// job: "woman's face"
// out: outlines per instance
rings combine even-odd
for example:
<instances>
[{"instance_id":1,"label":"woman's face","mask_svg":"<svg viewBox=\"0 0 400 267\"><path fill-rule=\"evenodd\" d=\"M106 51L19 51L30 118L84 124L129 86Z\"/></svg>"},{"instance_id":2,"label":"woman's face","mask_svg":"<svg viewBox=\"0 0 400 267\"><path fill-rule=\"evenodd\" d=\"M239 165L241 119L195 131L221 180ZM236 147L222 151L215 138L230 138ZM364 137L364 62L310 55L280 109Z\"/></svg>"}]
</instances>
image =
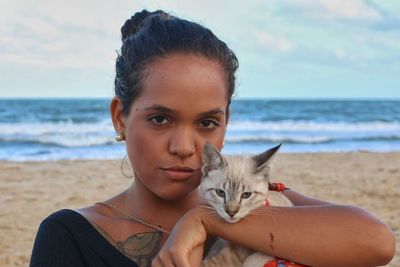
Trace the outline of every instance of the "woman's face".
<instances>
[{"instance_id":1,"label":"woman's face","mask_svg":"<svg viewBox=\"0 0 400 267\"><path fill-rule=\"evenodd\" d=\"M207 141L213 143L218 149L222 147L227 121L227 85L226 76L220 64L201 56L184 54L173 54L149 63L146 69L141 94L133 103L130 112L125 121L125 131L128 156L133 167L137 185L163 199L178 199L185 196L196 188L200 181L201 155L203 144Z\"/></svg>"}]
</instances>

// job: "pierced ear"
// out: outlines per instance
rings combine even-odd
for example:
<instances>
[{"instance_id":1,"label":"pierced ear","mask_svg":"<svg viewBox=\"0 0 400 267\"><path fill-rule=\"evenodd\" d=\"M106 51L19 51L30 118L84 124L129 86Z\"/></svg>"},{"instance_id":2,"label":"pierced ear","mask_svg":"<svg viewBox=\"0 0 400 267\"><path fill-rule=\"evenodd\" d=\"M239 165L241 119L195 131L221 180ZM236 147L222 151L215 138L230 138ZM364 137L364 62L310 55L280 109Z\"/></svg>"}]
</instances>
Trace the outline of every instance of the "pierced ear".
<instances>
[{"instance_id":1,"label":"pierced ear","mask_svg":"<svg viewBox=\"0 0 400 267\"><path fill-rule=\"evenodd\" d=\"M255 164L255 168L254 173L265 172L269 170L269 164L271 161L276 152L278 151L281 145L280 143L279 145L268 150L260 154L253 157L251 158L254 160Z\"/></svg>"},{"instance_id":2,"label":"pierced ear","mask_svg":"<svg viewBox=\"0 0 400 267\"><path fill-rule=\"evenodd\" d=\"M125 122L123 114L123 108L121 100L117 97L114 97L111 102L110 105L110 111L113 125L116 130L118 129L118 131L123 132L125 131Z\"/></svg>"},{"instance_id":3,"label":"pierced ear","mask_svg":"<svg viewBox=\"0 0 400 267\"><path fill-rule=\"evenodd\" d=\"M221 154L218 150L213 144L206 142L203 147L202 156L202 167L201 169L203 178L204 177L206 177L210 171L223 168L227 166L227 164L225 160Z\"/></svg>"}]
</instances>

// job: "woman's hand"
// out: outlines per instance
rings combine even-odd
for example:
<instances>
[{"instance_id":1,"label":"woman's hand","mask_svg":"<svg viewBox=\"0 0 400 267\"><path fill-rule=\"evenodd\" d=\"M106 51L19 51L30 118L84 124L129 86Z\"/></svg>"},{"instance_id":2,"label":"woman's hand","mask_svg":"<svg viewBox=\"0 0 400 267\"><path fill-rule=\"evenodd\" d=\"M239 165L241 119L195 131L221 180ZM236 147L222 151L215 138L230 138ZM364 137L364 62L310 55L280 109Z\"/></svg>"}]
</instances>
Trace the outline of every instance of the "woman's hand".
<instances>
[{"instance_id":1,"label":"woman's hand","mask_svg":"<svg viewBox=\"0 0 400 267\"><path fill-rule=\"evenodd\" d=\"M153 260L152 267L167 267L171 266L184 267L200 266L202 260L205 242L207 238L208 230L206 218L211 217L210 210L205 208L195 208L184 215L177 223L174 227L167 240L157 255Z\"/></svg>"}]
</instances>

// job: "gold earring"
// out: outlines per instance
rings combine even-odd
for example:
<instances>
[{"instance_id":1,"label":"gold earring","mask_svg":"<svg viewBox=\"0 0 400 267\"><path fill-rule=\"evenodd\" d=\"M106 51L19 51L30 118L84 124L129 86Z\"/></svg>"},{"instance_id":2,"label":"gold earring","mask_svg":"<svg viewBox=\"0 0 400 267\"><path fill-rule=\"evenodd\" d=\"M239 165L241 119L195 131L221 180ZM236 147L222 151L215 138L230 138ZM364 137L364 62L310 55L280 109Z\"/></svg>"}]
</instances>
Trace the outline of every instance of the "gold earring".
<instances>
[{"instance_id":1,"label":"gold earring","mask_svg":"<svg viewBox=\"0 0 400 267\"><path fill-rule=\"evenodd\" d=\"M121 141L125 140L125 137L123 133L121 132L117 134L114 138L117 142L121 142Z\"/></svg>"}]
</instances>

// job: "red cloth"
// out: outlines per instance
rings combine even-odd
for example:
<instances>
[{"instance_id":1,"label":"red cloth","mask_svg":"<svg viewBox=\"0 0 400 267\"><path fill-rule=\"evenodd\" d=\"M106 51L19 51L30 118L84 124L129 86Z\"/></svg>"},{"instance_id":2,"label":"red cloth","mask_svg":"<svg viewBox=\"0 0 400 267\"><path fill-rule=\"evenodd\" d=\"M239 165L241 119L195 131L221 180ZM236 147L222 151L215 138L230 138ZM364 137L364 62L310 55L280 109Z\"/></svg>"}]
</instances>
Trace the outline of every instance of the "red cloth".
<instances>
[{"instance_id":1,"label":"red cloth","mask_svg":"<svg viewBox=\"0 0 400 267\"><path fill-rule=\"evenodd\" d=\"M302 265L295 263L282 259L278 259L270 261L266 263L265 263L263 267L305 267L305 265Z\"/></svg>"}]
</instances>

